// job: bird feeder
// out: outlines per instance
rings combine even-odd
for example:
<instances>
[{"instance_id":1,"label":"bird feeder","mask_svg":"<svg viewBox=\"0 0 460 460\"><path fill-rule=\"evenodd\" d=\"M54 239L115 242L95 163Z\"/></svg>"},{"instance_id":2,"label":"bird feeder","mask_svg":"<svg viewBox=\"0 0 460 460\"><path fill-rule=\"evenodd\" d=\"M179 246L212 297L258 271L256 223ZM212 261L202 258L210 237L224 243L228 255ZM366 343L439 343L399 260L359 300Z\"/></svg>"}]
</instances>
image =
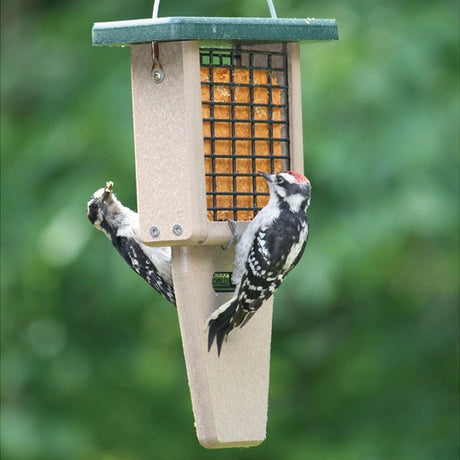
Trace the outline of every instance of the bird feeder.
<instances>
[{"instance_id":1,"label":"bird feeder","mask_svg":"<svg viewBox=\"0 0 460 460\"><path fill-rule=\"evenodd\" d=\"M231 235L227 220L232 218L240 232L267 202L269 196L265 181L257 172L275 173L285 170L303 171L303 154L299 52L299 42L332 41L338 38L336 20L312 19L278 19L271 4L272 18L157 17L158 5L156 0L153 18L93 24L93 45L125 46L130 44L137 195L140 237L147 244L153 246L172 246L172 271L181 333L198 439L202 445L209 448L257 445L265 439L266 431L273 296L243 328L232 331L218 356L215 349L207 350L206 318L232 296L231 274L235 250L223 250Z\"/></svg>"}]
</instances>

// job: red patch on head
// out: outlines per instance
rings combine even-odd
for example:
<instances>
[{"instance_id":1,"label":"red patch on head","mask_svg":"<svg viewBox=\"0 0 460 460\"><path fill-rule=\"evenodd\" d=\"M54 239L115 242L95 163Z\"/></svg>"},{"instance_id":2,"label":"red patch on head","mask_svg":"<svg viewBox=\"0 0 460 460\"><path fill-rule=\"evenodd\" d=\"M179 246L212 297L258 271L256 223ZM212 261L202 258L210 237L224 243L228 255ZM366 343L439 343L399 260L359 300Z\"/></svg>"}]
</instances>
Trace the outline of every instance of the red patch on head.
<instances>
[{"instance_id":1,"label":"red patch on head","mask_svg":"<svg viewBox=\"0 0 460 460\"><path fill-rule=\"evenodd\" d=\"M309 180L303 175L297 172L293 171L285 171L295 177L296 181L299 183L309 182Z\"/></svg>"}]
</instances>

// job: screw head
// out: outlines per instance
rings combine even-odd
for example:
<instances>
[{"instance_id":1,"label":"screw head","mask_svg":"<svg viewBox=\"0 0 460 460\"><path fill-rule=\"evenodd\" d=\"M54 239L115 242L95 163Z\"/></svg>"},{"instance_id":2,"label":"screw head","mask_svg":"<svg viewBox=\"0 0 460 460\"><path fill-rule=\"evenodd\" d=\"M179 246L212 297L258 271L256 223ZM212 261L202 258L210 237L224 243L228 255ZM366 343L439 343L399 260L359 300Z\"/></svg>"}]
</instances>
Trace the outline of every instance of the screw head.
<instances>
[{"instance_id":1,"label":"screw head","mask_svg":"<svg viewBox=\"0 0 460 460\"><path fill-rule=\"evenodd\" d=\"M172 229L174 235L179 236L183 233L183 229L181 225L179 224L175 224Z\"/></svg>"},{"instance_id":2,"label":"screw head","mask_svg":"<svg viewBox=\"0 0 460 460\"><path fill-rule=\"evenodd\" d=\"M152 78L155 83L161 83L164 79L164 73L159 69L155 69L152 73Z\"/></svg>"},{"instance_id":3,"label":"screw head","mask_svg":"<svg viewBox=\"0 0 460 460\"><path fill-rule=\"evenodd\" d=\"M160 230L159 227L156 226L152 226L150 229L150 234L153 238L157 238L160 234Z\"/></svg>"}]
</instances>

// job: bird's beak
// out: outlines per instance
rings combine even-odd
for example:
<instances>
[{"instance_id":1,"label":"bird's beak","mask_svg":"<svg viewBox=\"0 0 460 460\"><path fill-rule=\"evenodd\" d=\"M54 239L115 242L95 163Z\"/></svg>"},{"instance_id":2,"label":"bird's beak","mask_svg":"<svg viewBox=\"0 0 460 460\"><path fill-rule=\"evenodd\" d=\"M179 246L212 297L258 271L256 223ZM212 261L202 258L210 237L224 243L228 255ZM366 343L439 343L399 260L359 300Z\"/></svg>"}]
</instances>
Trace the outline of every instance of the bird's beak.
<instances>
[{"instance_id":1,"label":"bird's beak","mask_svg":"<svg viewBox=\"0 0 460 460\"><path fill-rule=\"evenodd\" d=\"M104 202L109 196L112 192L113 185L114 185L112 181L108 181L107 180L106 185L104 189L103 200Z\"/></svg>"},{"instance_id":2,"label":"bird's beak","mask_svg":"<svg viewBox=\"0 0 460 460\"><path fill-rule=\"evenodd\" d=\"M112 189L114 184L112 181L108 181L107 183L106 181L106 185L104 191L104 192L108 193L112 193Z\"/></svg>"},{"instance_id":3,"label":"bird's beak","mask_svg":"<svg viewBox=\"0 0 460 460\"><path fill-rule=\"evenodd\" d=\"M264 177L268 183L272 183L275 176L275 174L271 174L260 172L258 174Z\"/></svg>"}]
</instances>

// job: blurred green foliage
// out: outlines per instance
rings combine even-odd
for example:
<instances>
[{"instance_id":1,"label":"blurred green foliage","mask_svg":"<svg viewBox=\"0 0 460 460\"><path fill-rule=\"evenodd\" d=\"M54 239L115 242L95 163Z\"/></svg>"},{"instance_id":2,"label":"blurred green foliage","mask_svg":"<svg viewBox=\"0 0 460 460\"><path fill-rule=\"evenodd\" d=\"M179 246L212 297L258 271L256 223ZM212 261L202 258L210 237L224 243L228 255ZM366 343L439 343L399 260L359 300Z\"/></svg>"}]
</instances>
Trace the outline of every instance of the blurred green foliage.
<instances>
[{"instance_id":1,"label":"blurred green foliage","mask_svg":"<svg viewBox=\"0 0 460 460\"><path fill-rule=\"evenodd\" d=\"M350 0L276 1L279 17L333 17L339 22L340 42L302 46L305 169L313 185L310 241L303 259L275 296L268 436L260 448L207 451L197 443L175 311L128 268L106 239L86 222L85 207L90 194L111 178L122 201L135 208L135 185L128 49L91 47L92 22L149 17L153 1L27 1L2 2L1 99L2 205L1 209L2 391L2 459L79 459L127 460L191 458L303 459L342 460L369 459L458 459L459 311L458 2ZM265 1L194 1L162 1L159 15L269 16Z\"/></svg>"}]
</instances>

